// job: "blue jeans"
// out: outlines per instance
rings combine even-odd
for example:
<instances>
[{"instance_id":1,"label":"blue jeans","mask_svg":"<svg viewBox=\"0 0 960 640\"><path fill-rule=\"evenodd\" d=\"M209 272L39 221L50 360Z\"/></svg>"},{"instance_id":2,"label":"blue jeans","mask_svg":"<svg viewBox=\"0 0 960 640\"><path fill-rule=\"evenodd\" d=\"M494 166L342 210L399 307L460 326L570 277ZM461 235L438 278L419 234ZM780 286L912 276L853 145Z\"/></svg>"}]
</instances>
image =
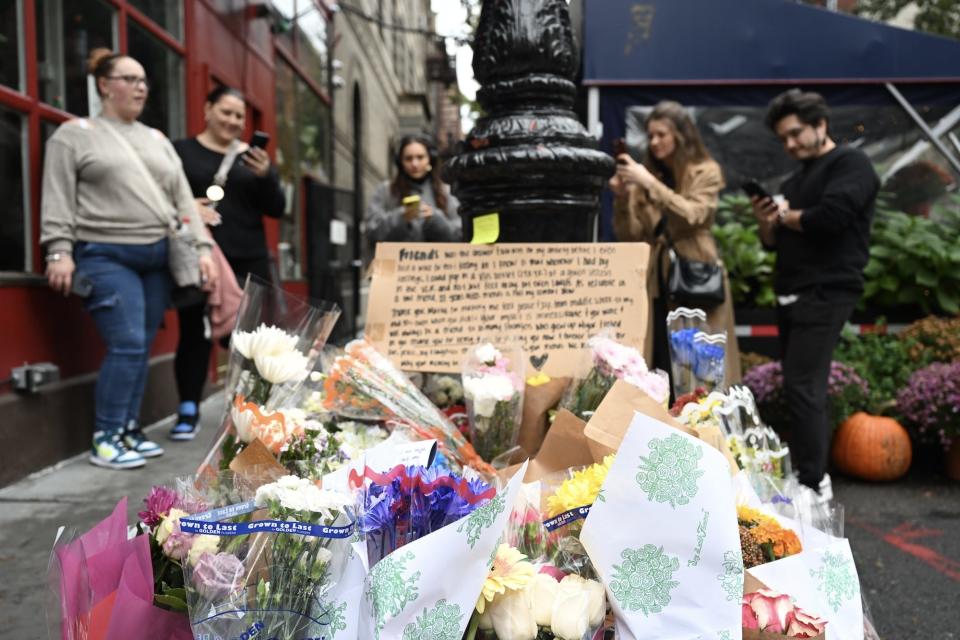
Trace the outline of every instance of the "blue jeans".
<instances>
[{"instance_id":1,"label":"blue jeans","mask_svg":"<svg viewBox=\"0 0 960 640\"><path fill-rule=\"evenodd\" d=\"M107 347L97 380L95 396L95 428L110 433L120 433L128 421L138 419L147 379L149 351L168 302L171 285L168 267L167 239L152 244L142 245L79 242L75 244L74 257L77 266L76 275L86 276L93 282L92 293L85 301L85 307L90 312Z\"/></svg>"}]
</instances>

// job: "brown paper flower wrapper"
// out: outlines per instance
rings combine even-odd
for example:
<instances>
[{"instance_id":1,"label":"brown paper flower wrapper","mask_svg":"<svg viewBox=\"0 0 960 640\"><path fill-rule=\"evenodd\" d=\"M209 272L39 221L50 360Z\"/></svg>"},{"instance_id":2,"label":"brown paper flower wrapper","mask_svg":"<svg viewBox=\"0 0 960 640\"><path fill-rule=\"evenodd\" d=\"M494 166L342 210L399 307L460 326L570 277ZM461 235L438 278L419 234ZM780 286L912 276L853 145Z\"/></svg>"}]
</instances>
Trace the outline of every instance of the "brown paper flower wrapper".
<instances>
[{"instance_id":1,"label":"brown paper flower wrapper","mask_svg":"<svg viewBox=\"0 0 960 640\"><path fill-rule=\"evenodd\" d=\"M527 455L531 457L535 456L540 449L549 428L548 412L558 405L570 381L569 377L553 378L541 385L532 386L528 384L525 388L523 408L518 443Z\"/></svg>"},{"instance_id":2,"label":"brown paper flower wrapper","mask_svg":"<svg viewBox=\"0 0 960 640\"><path fill-rule=\"evenodd\" d=\"M585 423L567 410L559 410L553 423L548 431L536 456L531 459L524 477L524 482L533 482L556 472L565 470L572 467L588 466L594 463L584 433ZM517 463L499 472L498 475L506 481L521 467L519 459Z\"/></svg>"},{"instance_id":3,"label":"brown paper flower wrapper","mask_svg":"<svg viewBox=\"0 0 960 640\"><path fill-rule=\"evenodd\" d=\"M231 461L229 468L244 480L250 488L255 489L261 486L275 481L290 473L276 459L273 455L258 439L254 439Z\"/></svg>"},{"instance_id":4,"label":"brown paper flower wrapper","mask_svg":"<svg viewBox=\"0 0 960 640\"><path fill-rule=\"evenodd\" d=\"M694 437L698 437L697 433L676 421L663 406L637 387L621 380L617 380L587 424L584 432L587 438L590 450L595 462L601 462L605 456L616 452L619 448L636 412L640 412L670 426L682 431Z\"/></svg>"}]
</instances>

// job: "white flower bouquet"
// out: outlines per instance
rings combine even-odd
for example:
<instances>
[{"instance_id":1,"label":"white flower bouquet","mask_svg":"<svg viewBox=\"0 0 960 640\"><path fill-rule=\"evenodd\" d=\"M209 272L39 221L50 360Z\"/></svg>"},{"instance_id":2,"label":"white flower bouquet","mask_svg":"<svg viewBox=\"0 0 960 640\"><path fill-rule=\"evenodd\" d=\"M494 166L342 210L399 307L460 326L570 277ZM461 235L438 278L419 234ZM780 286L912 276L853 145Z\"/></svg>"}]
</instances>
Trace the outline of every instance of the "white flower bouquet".
<instances>
[{"instance_id":1,"label":"white flower bouquet","mask_svg":"<svg viewBox=\"0 0 960 640\"><path fill-rule=\"evenodd\" d=\"M358 607L340 595L357 586L346 584L342 578L353 553L350 540L355 531L352 495L323 490L307 479L286 475L271 483L260 486L252 499L179 519L181 531L203 534L201 538L226 539L208 552L199 551L197 561L183 565L191 625L197 637L242 637L255 631L264 637L300 639L356 634Z\"/></svg>"},{"instance_id":2,"label":"white flower bouquet","mask_svg":"<svg viewBox=\"0 0 960 640\"><path fill-rule=\"evenodd\" d=\"M483 459L489 462L516 446L519 433L520 420L523 406L524 374L522 352L518 349L509 359L490 343L484 343L471 349L465 361L462 379L470 428L470 438L474 448Z\"/></svg>"},{"instance_id":3,"label":"white flower bouquet","mask_svg":"<svg viewBox=\"0 0 960 640\"><path fill-rule=\"evenodd\" d=\"M275 455L303 431L294 425L288 425L285 416L277 409L296 406L294 398L309 376L324 344L341 312L336 305L305 300L254 278L248 278L238 314L236 326L231 336L230 355L225 386L229 409L214 445L200 469L226 471L234 458L254 439L259 439Z\"/></svg>"}]
</instances>

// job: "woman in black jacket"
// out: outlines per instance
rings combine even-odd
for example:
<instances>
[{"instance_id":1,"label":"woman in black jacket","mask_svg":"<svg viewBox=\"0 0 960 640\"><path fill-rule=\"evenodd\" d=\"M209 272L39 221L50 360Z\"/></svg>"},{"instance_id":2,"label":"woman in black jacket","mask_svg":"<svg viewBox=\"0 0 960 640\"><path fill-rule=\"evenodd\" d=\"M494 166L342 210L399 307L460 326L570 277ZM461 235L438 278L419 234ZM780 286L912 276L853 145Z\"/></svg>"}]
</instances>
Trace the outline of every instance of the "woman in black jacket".
<instances>
[{"instance_id":1,"label":"woman in black jacket","mask_svg":"<svg viewBox=\"0 0 960 640\"><path fill-rule=\"evenodd\" d=\"M248 274L270 281L270 265L262 216L281 217L286 207L276 170L265 150L239 143L239 152L227 175L216 210L209 207L214 178L227 152L244 131L246 113L243 96L236 90L220 85L207 96L205 106L206 128L197 137L176 141L174 146L179 155L202 217L242 286ZM204 303L179 308L180 337L175 359L175 372L180 402L178 419L169 436L174 440L192 440L196 433L199 415L198 407L208 367L211 344L204 331Z\"/></svg>"}]
</instances>

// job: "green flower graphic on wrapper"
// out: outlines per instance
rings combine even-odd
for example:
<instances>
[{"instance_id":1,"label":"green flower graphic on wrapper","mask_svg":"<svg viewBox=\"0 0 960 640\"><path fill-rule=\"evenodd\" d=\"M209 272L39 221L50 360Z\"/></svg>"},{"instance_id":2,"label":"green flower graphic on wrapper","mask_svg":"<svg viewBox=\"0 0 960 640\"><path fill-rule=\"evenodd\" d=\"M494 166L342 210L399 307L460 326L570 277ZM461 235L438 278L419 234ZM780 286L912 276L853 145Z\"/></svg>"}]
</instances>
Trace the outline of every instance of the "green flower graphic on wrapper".
<instances>
[{"instance_id":1,"label":"green flower graphic on wrapper","mask_svg":"<svg viewBox=\"0 0 960 640\"><path fill-rule=\"evenodd\" d=\"M467 532L467 541L472 550L479 539L484 529L488 528L493 525L496 519L505 510L505 498L503 492L500 492L491 500L468 515L457 529L458 532Z\"/></svg>"},{"instance_id":2,"label":"green flower graphic on wrapper","mask_svg":"<svg viewBox=\"0 0 960 640\"><path fill-rule=\"evenodd\" d=\"M458 604L447 604L445 599L440 599L433 609L427 609L413 622L406 625L403 634L403 640L460 640L462 635L461 628L461 621L463 617Z\"/></svg>"},{"instance_id":3,"label":"green flower graphic on wrapper","mask_svg":"<svg viewBox=\"0 0 960 640\"><path fill-rule=\"evenodd\" d=\"M859 585L854 571L852 559L846 557L842 554L834 554L828 551L824 553L822 564L820 568L816 570L810 569L810 575L819 581L818 590L826 595L828 602L836 614L839 611L844 602L853 598L859 593Z\"/></svg>"},{"instance_id":4,"label":"green flower graphic on wrapper","mask_svg":"<svg viewBox=\"0 0 960 640\"><path fill-rule=\"evenodd\" d=\"M723 559L723 573L717 576L723 589L727 595L726 600L739 602L742 598L743 591L744 573L742 558L741 554L736 551L725 551Z\"/></svg>"},{"instance_id":5,"label":"green flower graphic on wrapper","mask_svg":"<svg viewBox=\"0 0 960 640\"><path fill-rule=\"evenodd\" d=\"M323 601L322 606L329 607L325 614L327 622L327 628L330 640L334 639L339 631L345 631L347 627L345 616L347 605L344 601L337 606Z\"/></svg>"},{"instance_id":6,"label":"green flower graphic on wrapper","mask_svg":"<svg viewBox=\"0 0 960 640\"><path fill-rule=\"evenodd\" d=\"M380 638L380 631L385 625L387 620L398 616L407 604L414 601L418 595L416 584L420 577L419 571L407 577L403 575L406 570L405 564L414 558L414 554L410 552L403 554L396 552L384 558L371 569L369 576L369 585L365 594L371 603L375 621L376 638Z\"/></svg>"},{"instance_id":7,"label":"green flower graphic on wrapper","mask_svg":"<svg viewBox=\"0 0 960 640\"><path fill-rule=\"evenodd\" d=\"M610 584L610 589L623 609L630 611L640 611L646 616L655 613L659 613L671 602L671 591L680 584L671 578L679 568L679 558L663 553L663 548L648 544L640 549L624 549L620 555L624 561L622 565L613 565L614 574Z\"/></svg>"},{"instance_id":8,"label":"green flower graphic on wrapper","mask_svg":"<svg viewBox=\"0 0 960 640\"><path fill-rule=\"evenodd\" d=\"M698 491L697 481L705 472L697 467L703 455L703 450L677 433L662 439L658 438L651 439L649 443L650 457L642 457L636 480L640 487L648 496L651 501L668 503L673 507L688 504Z\"/></svg>"},{"instance_id":9,"label":"green flower graphic on wrapper","mask_svg":"<svg viewBox=\"0 0 960 640\"><path fill-rule=\"evenodd\" d=\"M731 632L728 630L724 630L719 632L717 640L732 640Z\"/></svg>"}]
</instances>

